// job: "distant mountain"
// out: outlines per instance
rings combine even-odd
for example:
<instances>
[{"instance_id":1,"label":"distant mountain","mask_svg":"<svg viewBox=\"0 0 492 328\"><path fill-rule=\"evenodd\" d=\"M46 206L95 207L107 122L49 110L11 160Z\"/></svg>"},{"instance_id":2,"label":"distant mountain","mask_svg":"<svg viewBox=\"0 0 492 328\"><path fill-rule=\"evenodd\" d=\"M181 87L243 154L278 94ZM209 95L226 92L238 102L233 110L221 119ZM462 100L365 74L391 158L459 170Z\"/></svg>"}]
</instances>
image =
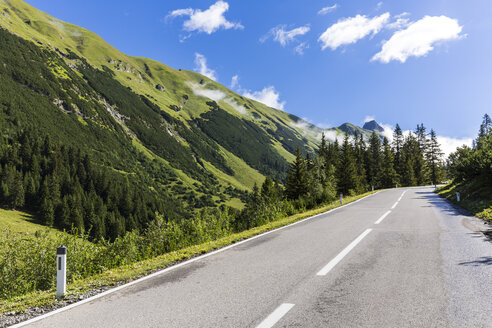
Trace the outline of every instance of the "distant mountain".
<instances>
[{"instance_id":1,"label":"distant mountain","mask_svg":"<svg viewBox=\"0 0 492 328\"><path fill-rule=\"evenodd\" d=\"M350 137L351 136L355 135L355 131L356 133L363 135L367 140L374 130L375 133L379 135L382 140L384 136L381 134L384 130L376 121L366 122L363 127L360 127L350 123L344 123L337 127L325 130L329 132L334 132L338 134L338 135L347 133Z\"/></svg>"},{"instance_id":2,"label":"distant mountain","mask_svg":"<svg viewBox=\"0 0 492 328\"><path fill-rule=\"evenodd\" d=\"M372 120L367 122L363 125L363 129L370 130L370 131L383 132L384 130L384 128L379 125L375 120Z\"/></svg>"}]
</instances>

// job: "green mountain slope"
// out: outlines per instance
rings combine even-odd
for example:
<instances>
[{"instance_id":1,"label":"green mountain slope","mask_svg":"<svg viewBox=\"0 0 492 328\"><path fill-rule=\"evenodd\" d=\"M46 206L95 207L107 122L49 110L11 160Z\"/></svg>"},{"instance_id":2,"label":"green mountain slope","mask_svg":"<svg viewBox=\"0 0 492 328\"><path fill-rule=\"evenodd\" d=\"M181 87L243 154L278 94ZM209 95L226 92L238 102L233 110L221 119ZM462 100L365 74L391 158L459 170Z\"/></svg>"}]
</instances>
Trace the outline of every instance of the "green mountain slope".
<instances>
[{"instance_id":1,"label":"green mountain slope","mask_svg":"<svg viewBox=\"0 0 492 328\"><path fill-rule=\"evenodd\" d=\"M240 208L249 190L268 176L281 183L285 181L288 166L298 147L305 153L314 152L323 130L295 116L244 97L195 72L174 69L153 60L125 55L93 33L82 28L56 19L19 0L0 0L0 125L3 139L5 166L0 172L4 197L10 199L18 174L24 174L25 189L29 188L28 173L34 176L32 195L43 195L40 185L59 171L44 166L40 173L27 166L26 161L42 155L46 161L61 165L66 172L75 172L75 176L56 178L70 184L84 179L83 191L72 192L74 200L92 195L91 178L72 168L73 158L58 161L55 156L68 156L67 148L89 155L96 168L94 177L110 175L116 185L131 185L117 188L118 201L96 186L96 194L109 208L116 221L125 220L124 229L141 228L154 216L152 211L156 210L171 218L190 217L197 208L228 205ZM26 148L26 136L49 137L56 145L47 153L28 150L25 158L16 154ZM124 193L129 190L134 194L145 195L134 199L135 203L147 203L145 211L137 208L127 209ZM27 208L35 211L46 205L38 200ZM56 213L61 210L61 198L53 206ZM78 222L77 227L91 228L90 223ZM16 164L8 160L8 156L20 159ZM4 203L15 204L11 199ZM100 234L104 234L102 222Z\"/></svg>"},{"instance_id":2,"label":"green mountain slope","mask_svg":"<svg viewBox=\"0 0 492 328\"><path fill-rule=\"evenodd\" d=\"M106 102L113 107L114 116L122 115L127 118L128 114L114 89L116 81L123 86L131 89L136 95L145 97L144 101L154 108L154 112L143 112L132 105L140 119L152 117L154 124L148 122L154 131L160 129L157 116L161 115L170 124L164 124L169 137L165 147L152 136L138 128L134 120L116 120L141 148L147 148L166 161L170 162L174 169L183 170L188 179L188 184L196 182L196 169L191 168L192 163L173 165L172 160L177 154L171 151L165 152L162 148L168 148L167 143L173 143L172 138L197 158L203 159L228 176L220 177L219 181L231 181L237 187L248 189L256 182L262 181L265 175L269 175L281 181L285 178L285 171L288 161L292 160L295 148L299 146L306 151L312 151L316 137L302 135L303 131L292 124L299 119L287 113L269 107L241 96L199 74L183 70L176 70L150 59L127 56L108 44L103 39L91 32L79 27L56 19L18 0L1 0L0 5L0 25L11 32L24 38L35 42L41 47L57 53L68 68L55 64L52 69L57 78L62 79L68 77L67 71L72 69L78 74L83 76L98 93L103 92L101 102ZM213 143L197 129L206 130L212 125L216 127L231 123L236 124L230 127L238 131L242 125L253 127L260 136L262 153L258 156L251 156L246 149L237 149L237 141L245 140L233 135L216 136ZM95 84L93 77L89 72L94 70L103 71L107 82ZM214 100L220 109L220 115L211 113L216 106L209 104ZM244 174L253 177L252 181L245 182L238 177ZM79 69L85 61L89 70ZM236 143L232 143L224 138L235 138ZM210 119L218 121L213 124L206 124ZM272 158L265 158L266 153L271 154ZM242 168L240 172L231 168Z\"/></svg>"}]
</instances>

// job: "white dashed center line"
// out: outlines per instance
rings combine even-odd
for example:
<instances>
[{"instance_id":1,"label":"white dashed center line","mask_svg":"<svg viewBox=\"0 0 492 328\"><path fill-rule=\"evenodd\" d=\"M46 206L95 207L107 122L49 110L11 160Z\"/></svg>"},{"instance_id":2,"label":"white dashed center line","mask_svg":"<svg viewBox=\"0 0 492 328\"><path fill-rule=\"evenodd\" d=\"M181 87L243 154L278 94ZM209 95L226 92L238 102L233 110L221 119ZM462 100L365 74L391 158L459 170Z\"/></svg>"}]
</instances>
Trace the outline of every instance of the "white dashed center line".
<instances>
[{"instance_id":1,"label":"white dashed center line","mask_svg":"<svg viewBox=\"0 0 492 328\"><path fill-rule=\"evenodd\" d=\"M379 224L383 221L385 217L391 213L391 210L388 211L379 218L375 223L375 224Z\"/></svg>"},{"instance_id":2,"label":"white dashed center line","mask_svg":"<svg viewBox=\"0 0 492 328\"><path fill-rule=\"evenodd\" d=\"M282 304L264 320L256 327L259 328L270 328L274 326L282 317L294 307L294 304L287 303L283 303L285 304Z\"/></svg>"},{"instance_id":3,"label":"white dashed center line","mask_svg":"<svg viewBox=\"0 0 492 328\"><path fill-rule=\"evenodd\" d=\"M358 237L343 250L324 267L316 274L319 276L324 276L334 268L352 249L367 235L373 230L371 229L367 229Z\"/></svg>"}]
</instances>

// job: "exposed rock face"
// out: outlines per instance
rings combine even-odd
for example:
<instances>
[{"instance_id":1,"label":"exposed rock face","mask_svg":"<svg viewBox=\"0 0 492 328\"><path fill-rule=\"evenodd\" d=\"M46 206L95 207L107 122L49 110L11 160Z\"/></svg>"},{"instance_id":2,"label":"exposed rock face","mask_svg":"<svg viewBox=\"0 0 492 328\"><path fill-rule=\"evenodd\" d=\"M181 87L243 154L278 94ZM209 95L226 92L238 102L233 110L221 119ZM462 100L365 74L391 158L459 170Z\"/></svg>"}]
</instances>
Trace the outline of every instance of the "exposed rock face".
<instances>
[{"instance_id":1,"label":"exposed rock face","mask_svg":"<svg viewBox=\"0 0 492 328\"><path fill-rule=\"evenodd\" d=\"M384 130L375 120L371 120L371 121L366 122L363 127L363 129L374 131L376 131L383 132Z\"/></svg>"},{"instance_id":2,"label":"exposed rock face","mask_svg":"<svg viewBox=\"0 0 492 328\"><path fill-rule=\"evenodd\" d=\"M166 91L165 90L165 87L160 84L158 84L154 87L157 89L162 92Z\"/></svg>"}]
</instances>

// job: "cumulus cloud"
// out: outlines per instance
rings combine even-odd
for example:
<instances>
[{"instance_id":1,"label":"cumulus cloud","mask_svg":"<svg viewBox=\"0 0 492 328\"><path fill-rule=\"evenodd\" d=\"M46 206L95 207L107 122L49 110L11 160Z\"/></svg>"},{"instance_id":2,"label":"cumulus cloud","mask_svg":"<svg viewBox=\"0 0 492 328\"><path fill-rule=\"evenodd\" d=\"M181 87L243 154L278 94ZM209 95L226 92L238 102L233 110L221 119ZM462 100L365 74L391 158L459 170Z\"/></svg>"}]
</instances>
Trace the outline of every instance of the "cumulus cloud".
<instances>
[{"instance_id":1,"label":"cumulus cloud","mask_svg":"<svg viewBox=\"0 0 492 328\"><path fill-rule=\"evenodd\" d=\"M418 57L424 56L428 53L433 50L436 43L458 39L462 37L461 33L462 29L457 20L444 16L426 16L423 18L410 24L406 29L395 32L391 38L382 45L382 50L373 57L371 61L379 61L383 63L388 63L394 59L403 63L411 56Z\"/></svg>"},{"instance_id":2,"label":"cumulus cloud","mask_svg":"<svg viewBox=\"0 0 492 328\"><path fill-rule=\"evenodd\" d=\"M326 15L326 14L331 12L337 9L338 8L338 4L335 4L331 6L324 7L318 11L318 15Z\"/></svg>"},{"instance_id":3,"label":"cumulus cloud","mask_svg":"<svg viewBox=\"0 0 492 328\"><path fill-rule=\"evenodd\" d=\"M459 147L466 145L470 147L472 146L473 139L471 138L460 138L462 139L442 136L437 136L437 140L439 143L441 147L441 149L444 154L444 158L446 158Z\"/></svg>"},{"instance_id":4,"label":"cumulus cloud","mask_svg":"<svg viewBox=\"0 0 492 328\"><path fill-rule=\"evenodd\" d=\"M259 40L264 43L268 38L273 37L273 40L279 42L282 46L286 46L290 42L294 41L297 36L306 34L310 31L310 27L308 25L302 26L288 30L287 30L285 25L280 25L273 28L264 36Z\"/></svg>"},{"instance_id":5,"label":"cumulus cloud","mask_svg":"<svg viewBox=\"0 0 492 328\"><path fill-rule=\"evenodd\" d=\"M243 115L247 114L246 108L238 103L233 97L227 96L227 94L220 90L212 89L208 89L198 84L190 82L187 82L187 84L192 90L193 94L199 96L208 98L218 103L218 102L222 101L230 106L238 112Z\"/></svg>"},{"instance_id":6,"label":"cumulus cloud","mask_svg":"<svg viewBox=\"0 0 492 328\"><path fill-rule=\"evenodd\" d=\"M215 70L211 69L207 67L207 61L204 55L197 53L195 53L195 70L201 74L215 81L217 80L217 76Z\"/></svg>"},{"instance_id":7,"label":"cumulus cloud","mask_svg":"<svg viewBox=\"0 0 492 328\"><path fill-rule=\"evenodd\" d=\"M195 31L210 34L214 33L221 28L226 29L243 29L244 27L240 23L228 21L224 15L229 8L229 3L220 0L203 11L199 9L185 8L187 9L178 9L169 13L168 17L172 18L182 16L186 16L190 17L183 23L183 29L189 32Z\"/></svg>"},{"instance_id":8,"label":"cumulus cloud","mask_svg":"<svg viewBox=\"0 0 492 328\"><path fill-rule=\"evenodd\" d=\"M285 101L280 102L280 94L276 90L274 86L268 86L259 91L247 91L243 93L243 97L244 96L262 103L270 107L275 108L280 110L284 110Z\"/></svg>"},{"instance_id":9,"label":"cumulus cloud","mask_svg":"<svg viewBox=\"0 0 492 328\"><path fill-rule=\"evenodd\" d=\"M358 15L353 17L342 19L328 28L317 40L321 43L322 51L328 47L334 50L343 45L352 44L371 34L374 35L378 33L388 22L390 18L390 13L385 13L381 15L371 18L364 15Z\"/></svg>"}]
</instances>

